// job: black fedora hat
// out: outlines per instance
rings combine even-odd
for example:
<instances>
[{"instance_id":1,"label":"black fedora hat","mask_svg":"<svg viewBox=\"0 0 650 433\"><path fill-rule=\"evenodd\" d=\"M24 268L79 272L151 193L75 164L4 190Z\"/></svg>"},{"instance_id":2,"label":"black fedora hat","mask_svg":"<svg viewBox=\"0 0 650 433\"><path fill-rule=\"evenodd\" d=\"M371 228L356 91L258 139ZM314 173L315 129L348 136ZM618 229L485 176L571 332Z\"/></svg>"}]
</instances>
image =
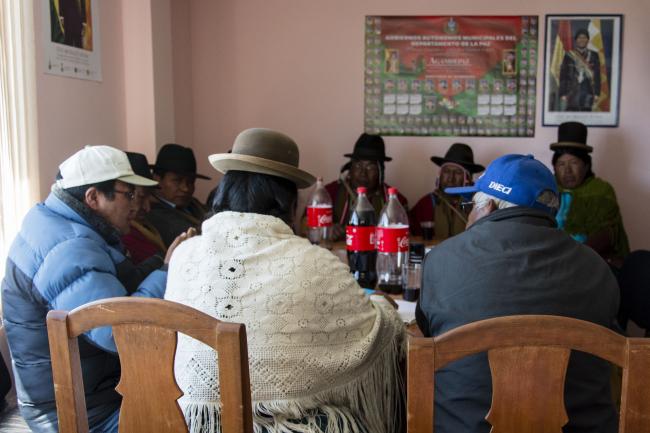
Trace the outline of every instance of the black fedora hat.
<instances>
[{"instance_id":1,"label":"black fedora hat","mask_svg":"<svg viewBox=\"0 0 650 433\"><path fill-rule=\"evenodd\" d=\"M550 149L554 151L565 148L569 148L581 150L588 153L593 151L593 147L586 144L587 136L587 128L583 123L577 122L564 122L558 126L558 142L550 144Z\"/></svg>"},{"instance_id":2,"label":"black fedora hat","mask_svg":"<svg viewBox=\"0 0 650 433\"><path fill-rule=\"evenodd\" d=\"M475 164L472 149L469 145L462 143L454 143L449 148L444 157L432 156L431 161L440 166L446 163L454 163L460 165L471 173L477 173L485 170L485 167L479 164Z\"/></svg>"},{"instance_id":3,"label":"black fedora hat","mask_svg":"<svg viewBox=\"0 0 650 433\"><path fill-rule=\"evenodd\" d=\"M135 174L151 179L153 179L148 161L145 155L141 153L127 151L126 153L130 164Z\"/></svg>"},{"instance_id":4,"label":"black fedora hat","mask_svg":"<svg viewBox=\"0 0 650 433\"><path fill-rule=\"evenodd\" d=\"M197 174L197 166L195 157L191 148L182 146L177 144L170 143L161 147L158 153L155 164L150 166L155 172L161 171L166 172L167 171L184 175L191 175L203 179L212 179L209 177L201 174Z\"/></svg>"},{"instance_id":5,"label":"black fedora hat","mask_svg":"<svg viewBox=\"0 0 650 433\"><path fill-rule=\"evenodd\" d=\"M344 154L345 157L361 160L392 161L392 158L385 155L385 144L383 139L381 136L362 133L354 145L353 153Z\"/></svg>"}]
</instances>

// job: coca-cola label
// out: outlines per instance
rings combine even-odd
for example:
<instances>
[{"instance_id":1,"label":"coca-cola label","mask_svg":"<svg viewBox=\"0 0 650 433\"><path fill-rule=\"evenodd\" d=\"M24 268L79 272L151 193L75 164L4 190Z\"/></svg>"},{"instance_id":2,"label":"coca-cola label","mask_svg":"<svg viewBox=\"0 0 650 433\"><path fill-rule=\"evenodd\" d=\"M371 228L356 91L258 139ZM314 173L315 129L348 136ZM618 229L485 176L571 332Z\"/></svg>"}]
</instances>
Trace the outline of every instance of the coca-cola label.
<instances>
[{"instance_id":1,"label":"coca-cola label","mask_svg":"<svg viewBox=\"0 0 650 433\"><path fill-rule=\"evenodd\" d=\"M409 249L409 231L408 227L401 227L397 228L389 227L377 227L376 231L377 251L387 253L407 252Z\"/></svg>"},{"instance_id":2,"label":"coca-cola label","mask_svg":"<svg viewBox=\"0 0 650 433\"><path fill-rule=\"evenodd\" d=\"M348 251L375 251L375 226L348 226L346 228L346 247Z\"/></svg>"},{"instance_id":3,"label":"coca-cola label","mask_svg":"<svg viewBox=\"0 0 650 433\"><path fill-rule=\"evenodd\" d=\"M312 228L321 227L328 227L332 225L333 218L332 215L332 206L324 207L313 207L309 206L311 207L307 207L307 223L308 227Z\"/></svg>"}]
</instances>

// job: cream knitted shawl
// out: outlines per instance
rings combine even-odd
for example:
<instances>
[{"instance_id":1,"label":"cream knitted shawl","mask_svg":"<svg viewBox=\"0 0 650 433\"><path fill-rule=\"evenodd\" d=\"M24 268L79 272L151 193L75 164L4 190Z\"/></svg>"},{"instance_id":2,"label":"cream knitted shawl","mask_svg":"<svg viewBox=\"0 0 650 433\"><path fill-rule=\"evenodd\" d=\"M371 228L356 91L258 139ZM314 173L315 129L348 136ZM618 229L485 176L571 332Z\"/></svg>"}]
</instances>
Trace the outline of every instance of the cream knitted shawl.
<instances>
[{"instance_id":1,"label":"cream knitted shawl","mask_svg":"<svg viewBox=\"0 0 650 433\"><path fill-rule=\"evenodd\" d=\"M247 333L255 429L257 433L264 428L270 433L301 432L317 432L315 414L317 409L328 416L327 433L351 432L392 433L399 413L403 389L399 371L399 360L404 352L404 327L394 309L382 298L369 300L353 279L346 265L328 251L294 235L287 225L275 217L249 213L220 212L202 224L202 235L180 244L171 261L165 298L191 306L221 320L244 323ZM179 401L192 432L219 432L219 398L218 375L215 353L206 346L185 336L179 336L175 367L176 379L185 394Z\"/></svg>"}]
</instances>

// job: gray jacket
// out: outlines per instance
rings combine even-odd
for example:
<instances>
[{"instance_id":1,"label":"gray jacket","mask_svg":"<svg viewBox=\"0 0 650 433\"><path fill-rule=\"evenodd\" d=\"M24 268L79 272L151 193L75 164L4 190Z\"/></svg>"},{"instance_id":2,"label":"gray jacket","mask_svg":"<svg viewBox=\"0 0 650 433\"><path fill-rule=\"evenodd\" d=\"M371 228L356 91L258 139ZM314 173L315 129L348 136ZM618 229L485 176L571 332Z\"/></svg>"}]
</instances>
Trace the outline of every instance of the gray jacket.
<instances>
[{"instance_id":1,"label":"gray jacket","mask_svg":"<svg viewBox=\"0 0 650 433\"><path fill-rule=\"evenodd\" d=\"M440 244L425 257L421 295L417 310L418 325L426 336L435 336L465 324L492 317L522 314L547 314L577 318L613 328L619 302L619 290L615 279L608 266L594 251L576 242L567 234L557 229L553 218L548 214L528 208L516 207L496 211L476 222L470 229ZM462 359L439 371L435 383L435 430L439 433L487 433L491 427L485 420L491 401L491 379L486 353ZM567 373L565 399L569 421L563 432L617 432L617 419L610 395L610 367L606 362L584 353L572 352Z\"/></svg>"}]
</instances>

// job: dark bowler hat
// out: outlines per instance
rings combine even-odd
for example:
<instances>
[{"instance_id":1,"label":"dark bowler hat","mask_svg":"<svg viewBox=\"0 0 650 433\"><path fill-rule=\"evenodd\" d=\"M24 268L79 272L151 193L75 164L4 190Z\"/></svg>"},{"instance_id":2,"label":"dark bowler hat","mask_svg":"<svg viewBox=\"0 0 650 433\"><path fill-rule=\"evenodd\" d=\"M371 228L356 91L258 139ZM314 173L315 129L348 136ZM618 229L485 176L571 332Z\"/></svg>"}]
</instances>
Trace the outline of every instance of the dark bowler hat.
<instances>
[{"instance_id":1,"label":"dark bowler hat","mask_svg":"<svg viewBox=\"0 0 650 433\"><path fill-rule=\"evenodd\" d=\"M159 149L155 164L150 167L155 171L160 171L167 172L167 171L183 175L189 175L204 179L212 179L206 175L197 174L197 166L195 157L191 148L182 146L177 144L166 144Z\"/></svg>"},{"instance_id":2,"label":"dark bowler hat","mask_svg":"<svg viewBox=\"0 0 650 433\"><path fill-rule=\"evenodd\" d=\"M141 153L131 152L126 152L129 162L135 174L151 179L153 179L150 169L150 165L145 155Z\"/></svg>"},{"instance_id":3,"label":"dark bowler hat","mask_svg":"<svg viewBox=\"0 0 650 433\"><path fill-rule=\"evenodd\" d=\"M360 160L391 161L393 158L385 156L385 144L383 138L378 135L371 135L366 133L362 133L354 145L353 153L348 153L343 156Z\"/></svg>"},{"instance_id":4,"label":"dark bowler hat","mask_svg":"<svg viewBox=\"0 0 650 433\"><path fill-rule=\"evenodd\" d=\"M560 124L558 130L558 142L550 144L550 149L554 151L566 148L571 148L584 151L588 153L593 151L593 147L586 145L587 133L587 127L583 124L579 122L565 122Z\"/></svg>"},{"instance_id":5,"label":"dark bowler hat","mask_svg":"<svg viewBox=\"0 0 650 433\"><path fill-rule=\"evenodd\" d=\"M472 149L469 145L462 143L454 143L449 148L444 157L432 156L431 159L436 165L440 166L446 163L454 163L460 165L471 173L476 173L484 171L485 167L479 164L475 164Z\"/></svg>"},{"instance_id":6,"label":"dark bowler hat","mask_svg":"<svg viewBox=\"0 0 650 433\"><path fill-rule=\"evenodd\" d=\"M285 134L264 128L252 128L243 131L236 137L231 152L209 155L209 160L213 167L222 173L226 173L230 170L236 170L271 175L287 179L295 183L298 188L305 188L313 184L316 180L314 176L298 168L299 164L299 149L295 142Z\"/></svg>"}]
</instances>

